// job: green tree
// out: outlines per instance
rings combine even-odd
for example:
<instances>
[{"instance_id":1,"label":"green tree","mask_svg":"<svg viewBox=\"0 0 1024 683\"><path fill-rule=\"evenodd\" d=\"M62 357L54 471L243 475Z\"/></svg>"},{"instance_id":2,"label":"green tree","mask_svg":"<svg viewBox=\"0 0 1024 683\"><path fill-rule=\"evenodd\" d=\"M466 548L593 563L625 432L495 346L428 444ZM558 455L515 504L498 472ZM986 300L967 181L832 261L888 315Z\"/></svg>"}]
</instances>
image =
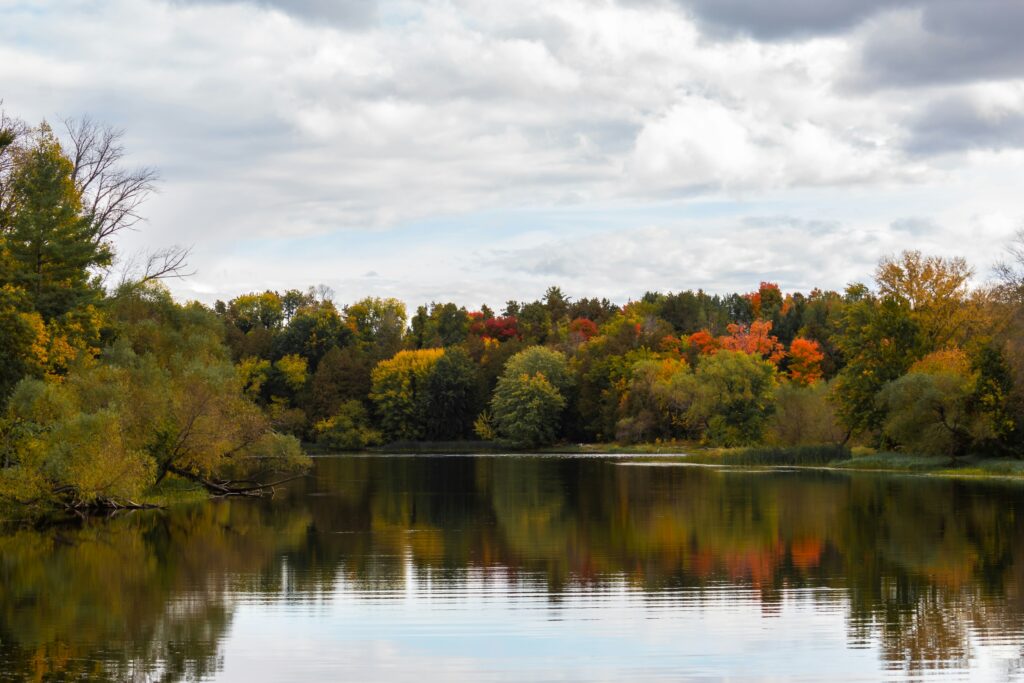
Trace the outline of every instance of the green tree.
<instances>
[{"instance_id":1,"label":"green tree","mask_svg":"<svg viewBox=\"0 0 1024 683\"><path fill-rule=\"evenodd\" d=\"M213 492L231 492L233 481L260 481L276 472L299 470L307 464L295 439L274 433L264 413L243 394L243 379L229 361L218 318L198 304L179 306L158 285L125 290L109 303L112 342L97 362L74 362L62 381L27 379L18 384L3 420L2 497L26 503L69 506L122 505L169 473L201 483Z\"/></svg>"},{"instance_id":2,"label":"green tree","mask_svg":"<svg viewBox=\"0 0 1024 683\"><path fill-rule=\"evenodd\" d=\"M566 400L555 386L542 374L529 375L520 374L500 378L491 403L494 420L500 435L519 445L526 447L536 447L554 442L558 436L561 414L566 404Z\"/></svg>"},{"instance_id":3,"label":"green tree","mask_svg":"<svg viewBox=\"0 0 1024 683\"><path fill-rule=\"evenodd\" d=\"M306 358L310 369L314 371L325 354L333 347L343 348L349 344L354 334L345 324L334 305L329 301L323 301L302 307L295 312L288 324L274 340L274 353L276 357L293 354Z\"/></svg>"},{"instance_id":4,"label":"green tree","mask_svg":"<svg viewBox=\"0 0 1024 683\"><path fill-rule=\"evenodd\" d=\"M840 317L836 345L846 359L846 364L837 377L834 388L840 417L849 430L860 433L877 432L885 419L885 404L876 401L877 395L886 384L901 377L914 362L925 355L927 344L907 302L891 297L877 298L871 295L863 285L854 285L847 290L847 302Z\"/></svg>"},{"instance_id":5,"label":"green tree","mask_svg":"<svg viewBox=\"0 0 1024 683\"><path fill-rule=\"evenodd\" d=\"M73 165L48 127L43 124L31 145L17 152L10 182L10 206L9 225L1 233L7 269L0 276L2 282L24 290L29 297L32 310L38 311L47 322L77 308L98 303L103 293L93 273L94 269L108 265L111 259L110 248L95 241L95 231L92 221L82 213L81 199L72 177Z\"/></svg>"},{"instance_id":6,"label":"green tree","mask_svg":"<svg viewBox=\"0 0 1024 683\"><path fill-rule=\"evenodd\" d=\"M469 326L469 317L465 308L452 303L438 304L433 302L430 307L420 306L410 322L410 328L408 336L408 344L413 348L423 348L446 347L462 343L466 340Z\"/></svg>"},{"instance_id":7,"label":"green tree","mask_svg":"<svg viewBox=\"0 0 1024 683\"><path fill-rule=\"evenodd\" d=\"M775 368L771 363L744 352L723 350L702 359L695 372L693 385L695 392L688 419L703 424L707 440L717 445L735 446L756 444L762 440L767 422L773 410L773 391L776 385Z\"/></svg>"},{"instance_id":8,"label":"green tree","mask_svg":"<svg viewBox=\"0 0 1024 683\"><path fill-rule=\"evenodd\" d=\"M974 400L977 394L979 373L972 368L966 355L958 349L932 353L913 365L905 375L891 382L879 393L878 400L887 409L883 430L887 437L911 451L929 454L943 454L955 457L968 454L974 445L990 440L995 436L996 426L993 421L994 413L981 410L978 402Z\"/></svg>"},{"instance_id":9,"label":"green tree","mask_svg":"<svg viewBox=\"0 0 1024 683\"><path fill-rule=\"evenodd\" d=\"M312 376L307 411L313 419L318 420L328 418L335 414L343 402L351 400L366 402L371 389L371 374L373 367L372 359L355 346L351 346L341 349L335 346L324 355Z\"/></svg>"},{"instance_id":10,"label":"green tree","mask_svg":"<svg viewBox=\"0 0 1024 683\"><path fill-rule=\"evenodd\" d=\"M501 436L528 447L549 443L558 438L562 423L562 416L567 403L565 393L573 387L573 380L565 355L543 347L536 346L525 349L509 359L502 374L497 383L491 403L493 419Z\"/></svg>"},{"instance_id":11,"label":"green tree","mask_svg":"<svg viewBox=\"0 0 1024 683\"><path fill-rule=\"evenodd\" d=\"M440 357L427 377L425 389L422 395L426 403L425 409L428 438L438 440L463 439L471 434L474 420L480 412L479 387L476 366L466 351L458 347L449 347Z\"/></svg>"},{"instance_id":12,"label":"green tree","mask_svg":"<svg viewBox=\"0 0 1024 683\"><path fill-rule=\"evenodd\" d=\"M374 297L367 297L345 308L345 324L352 331L356 343L372 356L377 359L389 358L401 348L407 317L405 305L393 297L385 299Z\"/></svg>"},{"instance_id":13,"label":"green tree","mask_svg":"<svg viewBox=\"0 0 1024 683\"><path fill-rule=\"evenodd\" d=\"M839 422L834 406L830 400L830 387L826 382L820 381L806 386L791 382L782 382L776 388L774 396L775 409L768 422L766 438L769 443L789 447L806 445L837 444L845 440L845 431Z\"/></svg>"},{"instance_id":14,"label":"green tree","mask_svg":"<svg viewBox=\"0 0 1024 683\"><path fill-rule=\"evenodd\" d=\"M564 394L572 388L574 381L565 355L557 351L541 346L532 346L517 353L508 360L503 371L503 376L517 376L523 374L530 375L543 374L554 387Z\"/></svg>"}]
</instances>

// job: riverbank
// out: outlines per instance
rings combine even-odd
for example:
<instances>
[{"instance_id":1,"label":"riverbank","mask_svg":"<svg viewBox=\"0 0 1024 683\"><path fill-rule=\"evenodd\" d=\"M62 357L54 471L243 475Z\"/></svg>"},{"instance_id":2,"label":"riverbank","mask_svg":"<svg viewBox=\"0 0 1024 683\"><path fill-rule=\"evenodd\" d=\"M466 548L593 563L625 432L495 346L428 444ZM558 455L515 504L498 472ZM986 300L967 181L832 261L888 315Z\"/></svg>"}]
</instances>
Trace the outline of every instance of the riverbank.
<instances>
[{"instance_id":1,"label":"riverbank","mask_svg":"<svg viewBox=\"0 0 1024 683\"><path fill-rule=\"evenodd\" d=\"M881 452L861 447L850 449L833 445L790 447L713 448L690 442L677 441L633 444L599 443L566 443L532 449L518 449L504 443L479 441L454 441L450 442L399 442L367 450L372 454L421 455L451 454L456 455L492 455L506 453L526 453L548 455L619 455L656 456L659 463L673 462L741 468L795 467L799 468L915 474L949 477L971 477L1024 478L1024 460L997 458L966 457L954 459L947 456L914 455L894 452ZM306 446L310 455L334 455L329 451Z\"/></svg>"},{"instance_id":2,"label":"riverbank","mask_svg":"<svg viewBox=\"0 0 1024 683\"><path fill-rule=\"evenodd\" d=\"M953 459L947 456L919 455L879 451L863 448L848 450L833 446L809 446L792 448L738 448L728 449L698 448L674 460L684 463L741 468L766 468L777 467L840 470L855 472L884 472L960 478L1024 478L1024 460L1000 458L983 458L972 456ZM659 458L658 462L665 462L665 458Z\"/></svg>"}]
</instances>

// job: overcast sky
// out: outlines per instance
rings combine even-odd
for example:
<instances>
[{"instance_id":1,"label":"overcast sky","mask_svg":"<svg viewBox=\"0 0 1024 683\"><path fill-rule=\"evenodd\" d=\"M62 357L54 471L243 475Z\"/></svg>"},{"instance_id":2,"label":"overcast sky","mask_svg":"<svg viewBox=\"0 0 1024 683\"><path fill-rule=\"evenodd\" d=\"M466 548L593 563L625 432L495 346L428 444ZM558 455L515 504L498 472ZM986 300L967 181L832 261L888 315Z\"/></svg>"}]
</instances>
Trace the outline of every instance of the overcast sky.
<instances>
[{"instance_id":1,"label":"overcast sky","mask_svg":"<svg viewBox=\"0 0 1024 683\"><path fill-rule=\"evenodd\" d=\"M123 252L170 244L193 245L196 276L171 285L177 296L210 302L246 291L328 284L341 304L366 295L399 296L412 305L431 300L500 304L509 298L535 299L552 283L574 297L599 295L623 302L651 290L750 291L762 280L776 280L789 292L868 279L878 257L906 248L969 258L983 280L1024 215L1024 7L1020 0L411 0L0 0L0 96L7 111L34 122L86 114L125 129L131 161L160 169L160 193L144 206L149 222L118 245Z\"/></svg>"}]
</instances>

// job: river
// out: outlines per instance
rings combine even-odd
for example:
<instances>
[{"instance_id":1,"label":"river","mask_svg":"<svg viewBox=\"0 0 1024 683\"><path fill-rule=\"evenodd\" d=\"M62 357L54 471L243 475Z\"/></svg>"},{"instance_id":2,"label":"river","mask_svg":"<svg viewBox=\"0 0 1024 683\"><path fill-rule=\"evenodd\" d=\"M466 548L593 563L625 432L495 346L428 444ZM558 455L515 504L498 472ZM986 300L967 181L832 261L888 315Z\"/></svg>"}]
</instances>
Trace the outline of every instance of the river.
<instances>
[{"instance_id":1,"label":"river","mask_svg":"<svg viewBox=\"0 0 1024 683\"><path fill-rule=\"evenodd\" d=\"M311 476L266 499L231 499L44 527L7 526L0 536L0 681L29 679L278 681L285 680L416 681L865 680L1024 680L1024 486L1011 482L968 482L922 477L817 471L740 471L642 462L628 457L506 456L346 456L318 458Z\"/></svg>"}]
</instances>

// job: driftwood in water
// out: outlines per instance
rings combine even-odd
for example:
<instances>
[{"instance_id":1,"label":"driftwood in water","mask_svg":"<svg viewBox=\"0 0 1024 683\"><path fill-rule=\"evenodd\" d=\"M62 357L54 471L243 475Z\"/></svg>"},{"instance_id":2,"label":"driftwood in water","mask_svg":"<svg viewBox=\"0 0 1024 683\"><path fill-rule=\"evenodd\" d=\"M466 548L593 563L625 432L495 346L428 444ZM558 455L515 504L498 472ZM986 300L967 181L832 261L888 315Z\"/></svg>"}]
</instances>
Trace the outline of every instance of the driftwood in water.
<instances>
[{"instance_id":1,"label":"driftwood in water","mask_svg":"<svg viewBox=\"0 0 1024 683\"><path fill-rule=\"evenodd\" d=\"M277 486L305 477L305 474L299 474L269 483L263 483L253 480L233 480L215 481L169 464L167 471L199 484L203 486L208 492L218 497L237 496L255 496L274 495Z\"/></svg>"}]
</instances>

